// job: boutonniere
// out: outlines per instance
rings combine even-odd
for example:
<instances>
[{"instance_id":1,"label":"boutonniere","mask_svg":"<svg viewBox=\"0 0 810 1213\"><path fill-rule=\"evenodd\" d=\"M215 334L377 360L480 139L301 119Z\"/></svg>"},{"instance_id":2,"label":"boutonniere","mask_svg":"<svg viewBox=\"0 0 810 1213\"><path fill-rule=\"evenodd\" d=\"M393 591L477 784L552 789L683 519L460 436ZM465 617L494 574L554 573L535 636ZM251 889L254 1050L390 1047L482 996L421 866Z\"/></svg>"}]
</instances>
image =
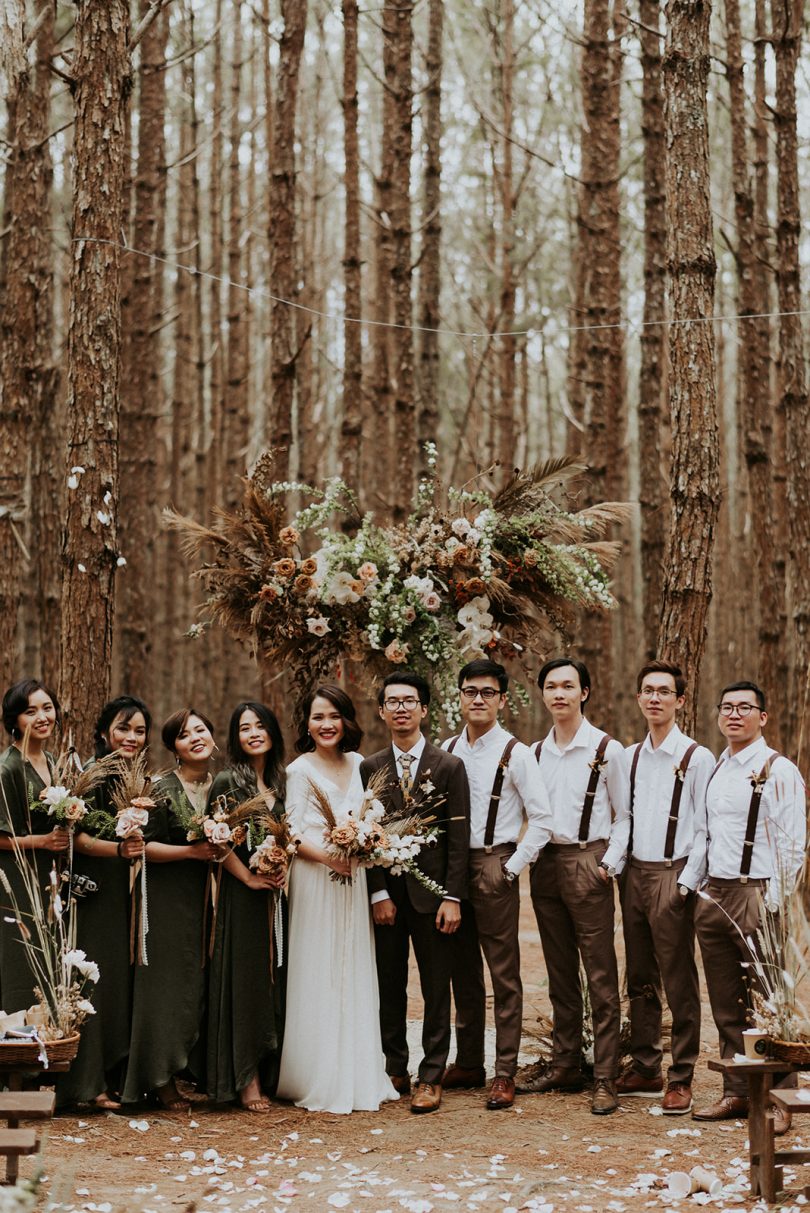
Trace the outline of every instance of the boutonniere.
<instances>
[{"instance_id":1,"label":"boutonniere","mask_svg":"<svg viewBox=\"0 0 810 1213\"><path fill-rule=\"evenodd\" d=\"M756 791L763 788L770 775L770 763L766 763L762 770L758 772L751 772L749 778L752 788Z\"/></svg>"},{"instance_id":2,"label":"boutonniere","mask_svg":"<svg viewBox=\"0 0 810 1213\"><path fill-rule=\"evenodd\" d=\"M436 789L432 781L428 778L422 778L419 785L421 791L430 796ZM425 775L429 776L430 772L426 770Z\"/></svg>"},{"instance_id":3,"label":"boutonniere","mask_svg":"<svg viewBox=\"0 0 810 1213\"><path fill-rule=\"evenodd\" d=\"M595 772L598 776L602 771L607 765L608 759L604 756L596 756L588 764L591 770Z\"/></svg>"},{"instance_id":4,"label":"boutonniere","mask_svg":"<svg viewBox=\"0 0 810 1213\"><path fill-rule=\"evenodd\" d=\"M685 777L686 773L683 768L680 764L676 764L673 768L674 774L677 780L678 780L683 784Z\"/></svg>"}]
</instances>

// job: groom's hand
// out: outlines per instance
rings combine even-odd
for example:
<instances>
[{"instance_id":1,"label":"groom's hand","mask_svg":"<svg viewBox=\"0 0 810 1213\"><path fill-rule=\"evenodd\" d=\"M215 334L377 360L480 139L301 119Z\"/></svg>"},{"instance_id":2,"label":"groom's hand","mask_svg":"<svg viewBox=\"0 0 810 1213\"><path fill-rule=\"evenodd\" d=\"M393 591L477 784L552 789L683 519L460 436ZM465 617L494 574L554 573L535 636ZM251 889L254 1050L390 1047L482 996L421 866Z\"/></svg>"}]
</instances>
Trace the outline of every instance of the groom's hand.
<instances>
[{"instance_id":1,"label":"groom's hand","mask_svg":"<svg viewBox=\"0 0 810 1213\"><path fill-rule=\"evenodd\" d=\"M454 933L459 929L461 922L461 912L459 903L451 900L444 900L441 903L436 916L436 927L442 933L450 934Z\"/></svg>"},{"instance_id":2,"label":"groom's hand","mask_svg":"<svg viewBox=\"0 0 810 1213\"><path fill-rule=\"evenodd\" d=\"M373 903L372 906L372 914L374 924L379 926L394 925L396 917L396 906L391 898L385 898Z\"/></svg>"}]
</instances>

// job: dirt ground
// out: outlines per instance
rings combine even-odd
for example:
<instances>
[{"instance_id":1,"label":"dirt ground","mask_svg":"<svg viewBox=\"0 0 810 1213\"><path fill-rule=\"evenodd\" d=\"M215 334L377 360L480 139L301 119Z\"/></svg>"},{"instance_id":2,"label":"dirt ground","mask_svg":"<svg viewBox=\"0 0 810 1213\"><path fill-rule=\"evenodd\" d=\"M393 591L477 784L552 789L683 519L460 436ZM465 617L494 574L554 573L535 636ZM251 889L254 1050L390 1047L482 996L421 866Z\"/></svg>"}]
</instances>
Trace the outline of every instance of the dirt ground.
<instances>
[{"instance_id":1,"label":"dirt ground","mask_svg":"<svg viewBox=\"0 0 810 1213\"><path fill-rule=\"evenodd\" d=\"M298 1210L385 1213L469 1210L546 1213L621 1213L648 1208L686 1209L704 1203L716 1209L765 1208L751 1202L747 1178L747 1136L745 1123L698 1124L687 1117L661 1117L657 1100L626 1099L617 1113L603 1118L590 1115L588 1094L520 1096L512 1110L488 1113L481 1092L447 1092L438 1114L412 1116L406 1100L385 1106L378 1112L341 1116L314 1114L280 1103L264 1117L197 1103L190 1114L174 1115L146 1110L57 1118L49 1128L40 1159L22 1160L23 1177L42 1169L42 1189L55 1209L111 1213L120 1210L166 1213L173 1208L207 1210ZM537 1019L549 1013L544 967L526 883L522 882L522 945L525 992L525 1060L536 1057ZM673 1199L665 1185L669 1172L687 1172L698 1162L716 1171L725 1186L717 1198L700 1192L686 1199ZM716 1038L705 998L702 1057L696 1078L696 1100L707 1103L719 1093L719 1079L704 1067L716 1048ZM786 1144L810 1146L810 1118L798 1124ZM413 1031L418 1040L418 983L413 976ZM801 1191L802 1175L786 1171L786 1183L793 1192ZM791 1196L781 1207L798 1209L806 1198Z\"/></svg>"}]
</instances>

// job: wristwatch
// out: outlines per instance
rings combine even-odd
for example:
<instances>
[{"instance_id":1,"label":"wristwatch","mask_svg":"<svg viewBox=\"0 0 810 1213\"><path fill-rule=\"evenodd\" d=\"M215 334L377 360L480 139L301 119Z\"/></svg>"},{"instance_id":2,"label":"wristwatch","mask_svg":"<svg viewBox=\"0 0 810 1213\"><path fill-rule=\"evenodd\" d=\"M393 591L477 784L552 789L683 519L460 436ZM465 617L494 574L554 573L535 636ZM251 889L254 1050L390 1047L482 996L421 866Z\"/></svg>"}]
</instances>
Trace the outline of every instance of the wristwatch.
<instances>
[{"instance_id":1,"label":"wristwatch","mask_svg":"<svg viewBox=\"0 0 810 1213\"><path fill-rule=\"evenodd\" d=\"M613 879L616 875L616 869L612 866L601 862L597 865L604 870L607 875L609 879Z\"/></svg>"},{"instance_id":2,"label":"wristwatch","mask_svg":"<svg viewBox=\"0 0 810 1213\"><path fill-rule=\"evenodd\" d=\"M517 874L505 867L503 867L502 870L504 877L508 883L512 883L517 879Z\"/></svg>"},{"instance_id":3,"label":"wristwatch","mask_svg":"<svg viewBox=\"0 0 810 1213\"><path fill-rule=\"evenodd\" d=\"M682 884L678 884L678 891L682 898L688 897L691 891L688 887Z\"/></svg>"}]
</instances>

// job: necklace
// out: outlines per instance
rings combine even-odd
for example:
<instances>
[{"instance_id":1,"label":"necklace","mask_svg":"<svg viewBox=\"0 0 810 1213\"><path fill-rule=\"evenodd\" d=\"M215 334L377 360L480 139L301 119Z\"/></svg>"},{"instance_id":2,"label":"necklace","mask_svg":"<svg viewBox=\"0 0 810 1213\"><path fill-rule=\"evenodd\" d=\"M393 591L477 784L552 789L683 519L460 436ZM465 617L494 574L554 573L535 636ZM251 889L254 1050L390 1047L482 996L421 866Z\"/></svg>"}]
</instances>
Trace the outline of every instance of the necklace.
<instances>
[{"instance_id":1,"label":"necklace","mask_svg":"<svg viewBox=\"0 0 810 1213\"><path fill-rule=\"evenodd\" d=\"M207 800L207 794L212 782L212 776L209 772L201 779L193 780L187 779L178 773L178 778L194 808L199 811L204 808Z\"/></svg>"}]
</instances>

